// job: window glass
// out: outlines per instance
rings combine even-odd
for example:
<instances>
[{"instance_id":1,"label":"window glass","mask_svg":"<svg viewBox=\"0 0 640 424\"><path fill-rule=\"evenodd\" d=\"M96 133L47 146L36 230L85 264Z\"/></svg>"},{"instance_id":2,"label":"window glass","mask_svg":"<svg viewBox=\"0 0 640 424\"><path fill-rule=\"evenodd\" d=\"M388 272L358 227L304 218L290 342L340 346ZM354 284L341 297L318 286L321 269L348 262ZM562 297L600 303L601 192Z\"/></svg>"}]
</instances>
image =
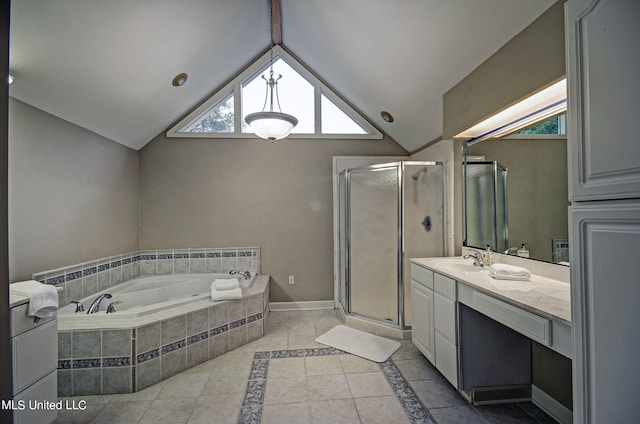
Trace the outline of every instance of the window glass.
<instances>
[{"instance_id":1,"label":"window glass","mask_svg":"<svg viewBox=\"0 0 640 424\"><path fill-rule=\"evenodd\" d=\"M203 133L234 133L234 100L233 93L232 93L217 104L201 119L191 124L183 130L186 132Z\"/></svg>"},{"instance_id":2,"label":"window glass","mask_svg":"<svg viewBox=\"0 0 640 424\"><path fill-rule=\"evenodd\" d=\"M565 121L566 117L567 116L563 114L549 119L532 126L519 131L514 134L536 135L545 134L566 134Z\"/></svg>"},{"instance_id":3,"label":"window glass","mask_svg":"<svg viewBox=\"0 0 640 424\"><path fill-rule=\"evenodd\" d=\"M367 132L342 110L323 94L321 96L322 128L322 133L325 134L367 134Z\"/></svg>"}]
</instances>

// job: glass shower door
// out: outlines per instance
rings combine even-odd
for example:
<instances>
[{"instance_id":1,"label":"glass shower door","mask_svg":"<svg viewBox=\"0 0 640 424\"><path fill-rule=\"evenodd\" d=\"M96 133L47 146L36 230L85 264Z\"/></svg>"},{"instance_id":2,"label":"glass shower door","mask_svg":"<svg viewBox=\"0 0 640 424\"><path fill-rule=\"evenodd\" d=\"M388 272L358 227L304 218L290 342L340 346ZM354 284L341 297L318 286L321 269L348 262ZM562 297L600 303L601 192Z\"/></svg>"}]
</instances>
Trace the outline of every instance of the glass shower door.
<instances>
[{"instance_id":1,"label":"glass shower door","mask_svg":"<svg viewBox=\"0 0 640 424\"><path fill-rule=\"evenodd\" d=\"M349 172L347 186L349 233L349 247L348 267L350 285L349 309L352 313L398 324L398 263L399 227L399 189L398 166L361 169L354 169Z\"/></svg>"}]
</instances>

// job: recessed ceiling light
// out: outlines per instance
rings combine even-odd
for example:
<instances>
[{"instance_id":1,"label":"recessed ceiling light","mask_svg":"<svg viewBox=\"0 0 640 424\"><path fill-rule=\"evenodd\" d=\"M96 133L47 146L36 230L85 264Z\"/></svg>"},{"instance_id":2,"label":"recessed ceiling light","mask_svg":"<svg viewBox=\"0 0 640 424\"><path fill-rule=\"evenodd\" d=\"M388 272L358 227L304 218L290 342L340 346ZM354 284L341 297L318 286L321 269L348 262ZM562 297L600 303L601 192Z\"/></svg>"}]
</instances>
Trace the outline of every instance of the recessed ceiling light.
<instances>
[{"instance_id":1,"label":"recessed ceiling light","mask_svg":"<svg viewBox=\"0 0 640 424\"><path fill-rule=\"evenodd\" d=\"M390 123L394 122L394 118L392 114L386 111L382 111L380 115L384 121Z\"/></svg>"},{"instance_id":2,"label":"recessed ceiling light","mask_svg":"<svg viewBox=\"0 0 640 424\"><path fill-rule=\"evenodd\" d=\"M188 76L186 73L180 73L174 77L172 81L172 85L175 87L179 87L185 84L187 80Z\"/></svg>"},{"instance_id":3,"label":"recessed ceiling light","mask_svg":"<svg viewBox=\"0 0 640 424\"><path fill-rule=\"evenodd\" d=\"M8 74L8 76L7 80L8 84L13 84L15 79L13 74Z\"/></svg>"}]
</instances>

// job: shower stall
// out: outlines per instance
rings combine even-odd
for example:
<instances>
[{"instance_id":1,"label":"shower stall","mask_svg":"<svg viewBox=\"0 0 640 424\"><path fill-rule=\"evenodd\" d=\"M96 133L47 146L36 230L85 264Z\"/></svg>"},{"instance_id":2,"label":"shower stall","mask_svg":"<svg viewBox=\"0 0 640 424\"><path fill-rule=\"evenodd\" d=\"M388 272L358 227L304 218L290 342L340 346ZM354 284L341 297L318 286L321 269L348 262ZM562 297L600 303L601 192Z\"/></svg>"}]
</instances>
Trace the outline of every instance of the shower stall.
<instances>
[{"instance_id":1,"label":"shower stall","mask_svg":"<svg viewBox=\"0 0 640 424\"><path fill-rule=\"evenodd\" d=\"M339 304L346 315L401 330L410 328L411 311L409 258L443 256L445 251L444 216L444 171L442 162L430 162L404 161L346 169L339 174L338 216L339 252Z\"/></svg>"},{"instance_id":2,"label":"shower stall","mask_svg":"<svg viewBox=\"0 0 640 424\"><path fill-rule=\"evenodd\" d=\"M463 216L464 238L463 245L484 249L488 244L493 251L502 252L509 248L508 233L507 178L507 168L495 161L465 161L463 168L464 175L463 182Z\"/></svg>"}]
</instances>

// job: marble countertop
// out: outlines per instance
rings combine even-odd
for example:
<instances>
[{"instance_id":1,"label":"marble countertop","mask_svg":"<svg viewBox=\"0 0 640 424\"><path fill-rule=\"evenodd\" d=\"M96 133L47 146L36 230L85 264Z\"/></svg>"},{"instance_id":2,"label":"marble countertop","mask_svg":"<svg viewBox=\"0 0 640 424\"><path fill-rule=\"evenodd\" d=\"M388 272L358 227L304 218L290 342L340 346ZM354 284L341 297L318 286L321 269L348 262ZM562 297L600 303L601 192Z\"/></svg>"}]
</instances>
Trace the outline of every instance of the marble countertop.
<instances>
[{"instance_id":1,"label":"marble countertop","mask_svg":"<svg viewBox=\"0 0 640 424\"><path fill-rule=\"evenodd\" d=\"M488 268L478 272L470 272L448 269L438 266L438 262L446 258L411 258L410 262L447 276L493 297L533 313L562 323L571 326L570 287L568 283L534 274L529 281L499 280L490 277Z\"/></svg>"},{"instance_id":2,"label":"marble countertop","mask_svg":"<svg viewBox=\"0 0 640 424\"><path fill-rule=\"evenodd\" d=\"M9 292L9 307L12 308L25 304L29 302L29 297Z\"/></svg>"}]
</instances>

